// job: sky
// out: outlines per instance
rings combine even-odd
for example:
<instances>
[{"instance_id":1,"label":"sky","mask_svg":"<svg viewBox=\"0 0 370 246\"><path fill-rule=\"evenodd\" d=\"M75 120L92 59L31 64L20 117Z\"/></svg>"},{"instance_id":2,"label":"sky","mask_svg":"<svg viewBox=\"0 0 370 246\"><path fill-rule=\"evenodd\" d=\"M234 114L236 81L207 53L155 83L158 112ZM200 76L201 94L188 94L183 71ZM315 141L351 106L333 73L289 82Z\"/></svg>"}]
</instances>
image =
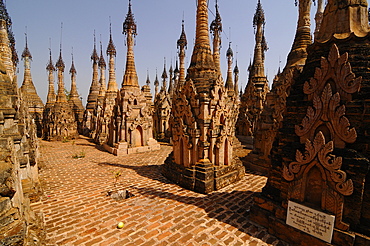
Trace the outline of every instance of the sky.
<instances>
[{"instance_id":1,"label":"sky","mask_svg":"<svg viewBox=\"0 0 370 246\"><path fill-rule=\"evenodd\" d=\"M92 63L90 59L94 45L94 31L96 35L98 53L100 54L100 42L102 43L103 53L107 63L106 49L109 39L109 27L111 22L113 40L117 50L116 63L116 74L118 87L122 82L126 59L126 47L124 43L125 37L122 33L122 26L128 10L128 0L5 0L7 10L13 22L12 26L16 41L16 48L20 58L25 46L25 33L27 33L28 46L33 58L31 65L32 78L41 99L46 102L48 83L48 77L46 66L49 60L49 48L51 48L54 65L58 58L60 43L62 47L62 56L66 66L64 83L66 88L70 88L70 70L73 50L74 61L77 72L77 87L85 106L92 78ZM186 68L188 67L194 44L196 11L196 0L132 0L132 9L137 25L136 45L134 49L136 68L141 86L145 84L148 70L153 94L154 90L153 84L157 69L159 80L163 71L165 57L167 72L172 61L174 67L177 54L177 41L180 37L182 20L184 17L188 46L186 53ZM234 54L234 64L237 59L240 72L239 85L244 89L246 85L248 76L247 69L253 54L255 43L253 24L253 18L258 0L218 0L219 8L223 26L221 57L221 68L225 79L227 68L226 52L230 41ZM265 34L269 49L266 53L265 67L270 85L280 65L283 68L294 39L299 8L294 5L295 0L261 0L266 19ZM209 0L209 23L214 19L215 7L215 0ZM24 69L23 61L19 62L18 69L18 85L22 85ZM314 21L312 20L312 30L314 30ZM311 12L315 12L314 5ZM61 22L63 27L61 31ZM108 80L108 71L106 76Z\"/></svg>"}]
</instances>

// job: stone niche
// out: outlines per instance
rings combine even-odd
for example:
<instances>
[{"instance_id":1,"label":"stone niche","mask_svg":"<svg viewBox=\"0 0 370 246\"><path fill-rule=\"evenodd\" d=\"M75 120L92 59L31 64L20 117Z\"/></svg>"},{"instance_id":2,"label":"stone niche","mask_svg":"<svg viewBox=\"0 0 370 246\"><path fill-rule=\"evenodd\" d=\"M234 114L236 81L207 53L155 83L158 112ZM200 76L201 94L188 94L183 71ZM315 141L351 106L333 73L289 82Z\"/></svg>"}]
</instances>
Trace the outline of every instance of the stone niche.
<instances>
[{"instance_id":1,"label":"stone niche","mask_svg":"<svg viewBox=\"0 0 370 246\"><path fill-rule=\"evenodd\" d=\"M327 245L328 242L334 245L370 245L370 218L369 161L368 135L370 116L370 103L368 99L370 94L370 74L366 65L370 59L370 43L368 37L360 38L352 36L345 40L338 40L334 38L326 43L316 43L309 48L307 62L301 74L296 80L291 90L291 94L287 99L287 107L282 126L274 143L271 155L272 163L267 183L262 192L254 198L254 204L251 209L250 219L268 228L271 233L293 245ZM326 242L308 233L286 224L289 202L294 202L330 216L335 216L334 226L330 240Z\"/></svg>"}]
</instances>

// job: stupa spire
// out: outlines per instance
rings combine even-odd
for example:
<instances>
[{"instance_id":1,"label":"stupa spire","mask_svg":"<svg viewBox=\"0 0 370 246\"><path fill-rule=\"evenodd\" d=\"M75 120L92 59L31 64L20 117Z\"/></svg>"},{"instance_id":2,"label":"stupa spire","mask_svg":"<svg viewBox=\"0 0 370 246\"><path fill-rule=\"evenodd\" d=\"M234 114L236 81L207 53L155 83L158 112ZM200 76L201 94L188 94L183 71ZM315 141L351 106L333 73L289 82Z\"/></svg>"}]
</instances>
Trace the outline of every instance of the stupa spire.
<instances>
[{"instance_id":1,"label":"stupa spire","mask_svg":"<svg viewBox=\"0 0 370 246\"><path fill-rule=\"evenodd\" d=\"M104 100L105 94L107 88L106 87L106 77L105 79L106 64L105 60L103 56L103 52L102 43L100 42L100 55L99 62L100 74L100 78L99 85L100 83L99 97L101 101Z\"/></svg>"},{"instance_id":2,"label":"stupa spire","mask_svg":"<svg viewBox=\"0 0 370 246\"><path fill-rule=\"evenodd\" d=\"M256 12L253 19L253 27L254 27L256 31L255 38L255 45L253 62L251 67L250 76L261 77L265 77L264 65L265 55L264 55L267 50L267 45L264 34L265 18L264 11L261 4L260 0L258 0L256 11Z\"/></svg>"},{"instance_id":3,"label":"stupa spire","mask_svg":"<svg viewBox=\"0 0 370 246\"><path fill-rule=\"evenodd\" d=\"M187 40L184 27L184 18L182 21L182 31L180 37L177 42L177 47L179 51L179 53L178 51L180 63L179 78L179 84L183 84L185 81L185 51L187 47Z\"/></svg>"},{"instance_id":4,"label":"stupa spire","mask_svg":"<svg viewBox=\"0 0 370 246\"><path fill-rule=\"evenodd\" d=\"M312 39L310 25L311 27L310 20L310 12L311 8L312 0L296 0L296 5L298 5L299 12L298 19L297 27L294 42L290 52L288 56L287 61L286 67L298 65L304 65L307 55L306 48L312 43Z\"/></svg>"},{"instance_id":5,"label":"stupa spire","mask_svg":"<svg viewBox=\"0 0 370 246\"><path fill-rule=\"evenodd\" d=\"M53 64L52 59L51 49L49 48L50 55L49 62L47 65L46 69L48 72L48 80L49 84L48 91L47 99L47 103L53 103L56 101L56 97L54 83L54 73L56 69L55 68Z\"/></svg>"},{"instance_id":6,"label":"stupa spire","mask_svg":"<svg viewBox=\"0 0 370 246\"><path fill-rule=\"evenodd\" d=\"M218 1L216 0L216 6L215 4L216 12L215 18L212 22L210 26L210 29L213 34L213 57L216 68L221 76L220 54L221 43L222 23L222 22L220 14L219 15Z\"/></svg>"},{"instance_id":7,"label":"stupa spire","mask_svg":"<svg viewBox=\"0 0 370 246\"><path fill-rule=\"evenodd\" d=\"M98 72L99 62L99 57L96 48L96 40L95 29L94 31L94 46L93 51L91 56L91 60L93 64L93 71L92 80L87 101L86 109L90 112L92 112L95 108L99 94L99 88L100 90L99 81L99 76Z\"/></svg>"},{"instance_id":8,"label":"stupa spire","mask_svg":"<svg viewBox=\"0 0 370 246\"><path fill-rule=\"evenodd\" d=\"M62 57L62 41L60 44L60 51L59 58L56 64L56 68L58 72L58 88L56 101L59 102L66 102L67 100L65 92L64 79L64 74L65 64Z\"/></svg>"},{"instance_id":9,"label":"stupa spire","mask_svg":"<svg viewBox=\"0 0 370 246\"><path fill-rule=\"evenodd\" d=\"M155 90L155 97L158 93L159 82L158 77L158 72L156 68L156 77L154 82Z\"/></svg>"},{"instance_id":10,"label":"stupa spire","mask_svg":"<svg viewBox=\"0 0 370 246\"><path fill-rule=\"evenodd\" d=\"M117 91L118 89L116 81L115 66L116 49L114 44L113 41L112 37L111 22L110 24L110 38L109 43L107 49L107 54L109 57L109 75L108 86L107 91Z\"/></svg>"},{"instance_id":11,"label":"stupa spire","mask_svg":"<svg viewBox=\"0 0 370 246\"><path fill-rule=\"evenodd\" d=\"M164 58L164 69L161 77L162 79L162 86L161 90L166 91L167 89L167 80L168 76L166 70L166 58Z\"/></svg>"},{"instance_id":12,"label":"stupa spire","mask_svg":"<svg viewBox=\"0 0 370 246\"><path fill-rule=\"evenodd\" d=\"M69 71L69 72L71 76L71 88L70 95L73 96L78 96L76 81L76 76L77 72L74 64L74 61L73 50L71 55L72 57L72 62L71 67Z\"/></svg>"},{"instance_id":13,"label":"stupa spire","mask_svg":"<svg viewBox=\"0 0 370 246\"><path fill-rule=\"evenodd\" d=\"M234 90L234 86L232 76L233 71L232 70L233 55L233 51L231 47L231 42L229 42L229 47L226 54L228 64L227 77L225 87L230 91Z\"/></svg>"},{"instance_id":14,"label":"stupa spire","mask_svg":"<svg viewBox=\"0 0 370 246\"><path fill-rule=\"evenodd\" d=\"M135 46L134 38L136 37L137 33L137 28L131 8L131 0L129 0L129 4L128 11L125 21L123 24L123 34L126 35L127 56L126 59L126 68L122 84L122 86L128 86L139 87L138 81L138 77L136 71L134 57L134 44Z\"/></svg>"},{"instance_id":15,"label":"stupa spire","mask_svg":"<svg viewBox=\"0 0 370 246\"><path fill-rule=\"evenodd\" d=\"M233 72L234 72L234 87L235 95L238 95L239 91L239 70L237 62L237 59L236 62Z\"/></svg>"},{"instance_id":16,"label":"stupa spire","mask_svg":"<svg viewBox=\"0 0 370 246\"><path fill-rule=\"evenodd\" d=\"M195 85L198 89L199 93L203 91L209 91L210 86L217 80L218 76L210 46L209 34L208 23L208 7L207 0L197 0L197 9L196 28L196 32L195 43L191 59L191 63L188 69L188 75L189 79L192 79Z\"/></svg>"}]
</instances>

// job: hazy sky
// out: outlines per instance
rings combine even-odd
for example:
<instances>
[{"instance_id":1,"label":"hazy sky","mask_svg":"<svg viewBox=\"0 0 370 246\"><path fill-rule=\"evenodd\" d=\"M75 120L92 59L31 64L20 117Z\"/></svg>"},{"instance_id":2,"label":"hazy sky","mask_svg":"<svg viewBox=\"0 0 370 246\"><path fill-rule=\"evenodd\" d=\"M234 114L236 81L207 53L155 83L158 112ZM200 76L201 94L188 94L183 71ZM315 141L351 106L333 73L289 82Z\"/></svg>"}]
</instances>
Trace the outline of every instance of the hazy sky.
<instances>
[{"instance_id":1,"label":"hazy sky","mask_svg":"<svg viewBox=\"0 0 370 246\"><path fill-rule=\"evenodd\" d=\"M16 40L16 47L20 58L25 45L25 35L26 29L28 36L28 46L33 57L31 65L32 78L41 99L45 102L48 88L46 65L49 59L50 40L54 64L58 60L61 35L61 22L63 22L62 47L62 55L66 65L65 82L66 88L70 89L70 80L69 71L71 64L71 55L73 46L75 66L77 70L77 86L85 105L92 78L92 64L90 58L93 49L94 35L96 30L97 47L100 55L100 39L103 46L103 53L107 63L106 50L109 38L109 22L111 17L113 39L117 49L116 66L117 83L119 87L122 81L126 58L126 49L122 32L122 26L128 10L128 0L6 0L6 6L13 23L13 30ZM155 78L156 68L158 68L158 78L162 75L164 57L166 57L168 69L172 59L173 65L177 50L176 44L181 32L181 22L184 15L188 45L186 63L187 68L193 48L195 30L196 0L132 0L132 7L138 30L135 49L135 61L140 85L145 85L148 69L152 86L152 94L154 91L153 82ZM244 89L247 81L247 70L254 48L254 31L252 22L258 0L219 0L219 11L221 15L224 31L222 37L221 66L224 79L227 71L226 58L226 51L231 40L234 53L234 62L237 57L240 74L240 79L239 83ZM287 55L293 42L296 27L298 11L293 0L261 0L265 13L266 22L265 33L269 48L266 54L266 72L271 83L281 61L281 68L285 65ZM214 19L215 5L215 0L209 0L209 23ZM21 85L23 80L23 61L19 61L18 84ZM315 12L315 6L311 11Z\"/></svg>"}]
</instances>

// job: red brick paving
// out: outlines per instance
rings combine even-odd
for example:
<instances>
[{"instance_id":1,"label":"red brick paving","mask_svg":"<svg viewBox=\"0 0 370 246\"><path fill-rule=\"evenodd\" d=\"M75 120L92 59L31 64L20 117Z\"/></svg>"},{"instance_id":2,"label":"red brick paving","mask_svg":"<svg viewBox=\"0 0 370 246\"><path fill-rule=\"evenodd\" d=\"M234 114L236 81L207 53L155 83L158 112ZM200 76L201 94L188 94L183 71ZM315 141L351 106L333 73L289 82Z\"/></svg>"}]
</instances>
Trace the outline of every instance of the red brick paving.
<instances>
[{"instance_id":1,"label":"red brick paving","mask_svg":"<svg viewBox=\"0 0 370 246\"><path fill-rule=\"evenodd\" d=\"M258 245L286 245L268 234L266 230L250 222L247 218L252 197L254 192L260 191L267 179L256 174L247 173L244 179L221 190L205 195L186 190L172 183L162 176L160 172L160 166L171 151L171 147L163 145L159 151L136 154L120 157L114 156L102 150L87 139L82 137L74 142L41 142L41 155L40 160L42 168L40 176L44 186L44 194L40 202L31 205L36 212L42 212L46 223L47 245L158 245ZM114 188L113 171L119 171L123 174L118 181L117 189L126 189L136 196L124 200L116 201L106 195L107 191ZM73 154L79 154L82 150L86 157L79 159L72 159ZM120 220L125 223L124 229L116 229L117 224Z\"/></svg>"}]
</instances>

